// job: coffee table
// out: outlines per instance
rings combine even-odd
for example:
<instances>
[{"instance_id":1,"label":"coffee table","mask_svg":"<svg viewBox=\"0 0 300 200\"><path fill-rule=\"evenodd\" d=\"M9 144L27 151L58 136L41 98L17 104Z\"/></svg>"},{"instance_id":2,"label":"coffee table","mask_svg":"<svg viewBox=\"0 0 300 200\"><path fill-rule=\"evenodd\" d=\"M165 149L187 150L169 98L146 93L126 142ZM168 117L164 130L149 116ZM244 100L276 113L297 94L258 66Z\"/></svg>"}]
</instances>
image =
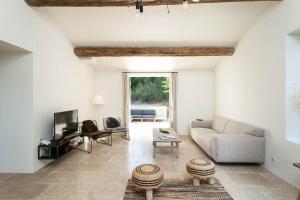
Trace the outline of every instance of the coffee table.
<instances>
[{"instance_id":1,"label":"coffee table","mask_svg":"<svg viewBox=\"0 0 300 200\"><path fill-rule=\"evenodd\" d=\"M173 129L169 129L170 134L161 133L159 129L160 128L154 128L153 131L153 156L155 159L156 149L161 148L171 148L173 153L173 149L176 149L176 154L175 154L178 159L179 146L179 142L180 144L182 141L175 131ZM169 139L167 140L159 138L159 136L167 136L170 135L177 137L174 139ZM166 145L158 145L159 143L164 144L168 144Z\"/></svg>"}]
</instances>

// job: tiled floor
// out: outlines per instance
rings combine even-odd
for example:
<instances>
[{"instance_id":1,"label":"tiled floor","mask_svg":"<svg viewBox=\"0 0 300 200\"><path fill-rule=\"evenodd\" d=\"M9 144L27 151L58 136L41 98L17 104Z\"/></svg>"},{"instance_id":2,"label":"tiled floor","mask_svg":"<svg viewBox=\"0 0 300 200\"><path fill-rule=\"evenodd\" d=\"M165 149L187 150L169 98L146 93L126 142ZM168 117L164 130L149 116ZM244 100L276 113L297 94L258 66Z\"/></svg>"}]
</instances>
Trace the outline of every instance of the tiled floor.
<instances>
[{"instance_id":1,"label":"tiled floor","mask_svg":"<svg viewBox=\"0 0 300 200\"><path fill-rule=\"evenodd\" d=\"M124 140L118 135L113 136L113 145L112 147L101 144L95 144L92 154L74 150L60 159L50 164L34 174L0 174L0 199L43 199L102 200L118 200L123 198L127 180L134 166L144 163L156 163L164 168L166 178L178 178L182 179L188 177L185 171L185 165L186 161L194 157L199 157L206 158L205 154L198 147L188 136L182 136L183 142L180 146L179 158L175 158L168 150L160 149L154 160L152 157L152 140L151 129L146 130L145 128L154 125L151 123L146 124L136 123L131 131L131 141ZM261 167L254 165L216 165L216 176L235 200L259 200L263 199L278 200L296 200L298 193L296 189Z\"/></svg>"}]
</instances>

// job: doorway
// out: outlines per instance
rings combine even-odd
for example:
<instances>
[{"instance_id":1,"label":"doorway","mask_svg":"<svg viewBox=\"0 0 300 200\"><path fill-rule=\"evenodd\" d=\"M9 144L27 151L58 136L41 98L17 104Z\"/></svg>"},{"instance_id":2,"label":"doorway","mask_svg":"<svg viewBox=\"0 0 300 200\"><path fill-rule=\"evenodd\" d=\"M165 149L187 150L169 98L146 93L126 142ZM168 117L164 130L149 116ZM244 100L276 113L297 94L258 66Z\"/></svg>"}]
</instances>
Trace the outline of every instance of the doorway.
<instances>
[{"instance_id":1,"label":"doorway","mask_svg":"<svg viewBox=\"0 0 300 200\"><path fill-rule=\"evenodd\" d=\"M125 98L126 103L125 116L130 129L131 135L139 134L146 135L152 135L152 128L174 128L175 122L175 113L176 106L174 96L176 89L174 82L174 73L126 73L127 87Z\"/></svg>"}]
</instances>

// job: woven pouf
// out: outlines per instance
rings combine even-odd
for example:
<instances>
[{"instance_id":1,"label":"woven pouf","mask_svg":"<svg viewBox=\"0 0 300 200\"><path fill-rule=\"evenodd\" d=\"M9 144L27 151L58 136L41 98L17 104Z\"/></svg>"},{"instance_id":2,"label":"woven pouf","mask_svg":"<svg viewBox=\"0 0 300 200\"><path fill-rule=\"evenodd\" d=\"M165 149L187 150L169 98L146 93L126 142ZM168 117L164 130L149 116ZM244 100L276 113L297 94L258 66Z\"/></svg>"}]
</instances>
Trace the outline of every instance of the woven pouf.
<instances>
[{"instance_id":1,"label":"woven pouf","mask_svg":"<svg viewBox=\"0 0 300 200\"><path fill-rule=\"evenodd\" d=\"M189 161L188 161L186 165L187 172L192 176L193 176L193 185L195 186L199 186L200 184L200 180L207 180L209 184L214 184L215 165L214 164L211 160L203 159L193 159Z\"/></svg>"},{"instance_id":2,"label":"woven pouf","mask_svg":"<svg viewBox=\"0 0 300 200\"><path fill-rule=\"evenodd\" d=\"M163 172L161 168L157 165L151 164L144 164L136 167L133 171L132 176L132 180L137 189L145 189L146 191L146 199L148 200L152 200L153 198L153 189L158 189L159 187L162 183L164 179Z\"/></svg>"}]
</instances>

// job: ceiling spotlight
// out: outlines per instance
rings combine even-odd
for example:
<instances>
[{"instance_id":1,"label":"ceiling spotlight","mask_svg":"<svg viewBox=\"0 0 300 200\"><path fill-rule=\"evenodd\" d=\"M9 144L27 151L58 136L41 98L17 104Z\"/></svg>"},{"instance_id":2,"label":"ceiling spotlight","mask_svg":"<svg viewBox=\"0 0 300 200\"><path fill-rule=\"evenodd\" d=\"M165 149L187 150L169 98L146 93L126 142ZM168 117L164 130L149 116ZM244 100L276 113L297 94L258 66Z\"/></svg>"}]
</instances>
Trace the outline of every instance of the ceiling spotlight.
<instances>
[{"instance_id":1,"label":"ceiling spotlight","mask_svg":"<svg viewBox=\"0 0 300 200\"><path fill-rule=\"evenodd\" d=\"M143 13L144 12L143 5L142 3L140 6L140 13Z\"/></svg>"},{"instance_id":2,"label":"ceiling spotlight","mask_svg":"<svg viewBox=\"0 0 300 200\"><path fill-rule=\"evenodd\" d=\"M183 5L185 9L187 8L188 4L188 0L183 0Z\"/></svg>"},{"instance_id":3,"label":"ceiling spotlight","mask_svg":"<svg viewBox=\"0 0 300 200\"><path fill-rule=\"evenodd\" d=\"M142 15L144 11L143 3L142 0L136 0L135 6L136 4L135 8L136 6L136 16L139 17L140 17L141 13Z\"/></svg>"},{"instance_id":4,"label":"ceiling spotlight","mask_svg":"<svg viewBox=\"0 0 300 200\"><path fill-rule=\"evenodd\" d=\"M136 11L139 12L140 10L140 4L139 0L137 0L136 3Z\"/></svg>"}]
</instances>

